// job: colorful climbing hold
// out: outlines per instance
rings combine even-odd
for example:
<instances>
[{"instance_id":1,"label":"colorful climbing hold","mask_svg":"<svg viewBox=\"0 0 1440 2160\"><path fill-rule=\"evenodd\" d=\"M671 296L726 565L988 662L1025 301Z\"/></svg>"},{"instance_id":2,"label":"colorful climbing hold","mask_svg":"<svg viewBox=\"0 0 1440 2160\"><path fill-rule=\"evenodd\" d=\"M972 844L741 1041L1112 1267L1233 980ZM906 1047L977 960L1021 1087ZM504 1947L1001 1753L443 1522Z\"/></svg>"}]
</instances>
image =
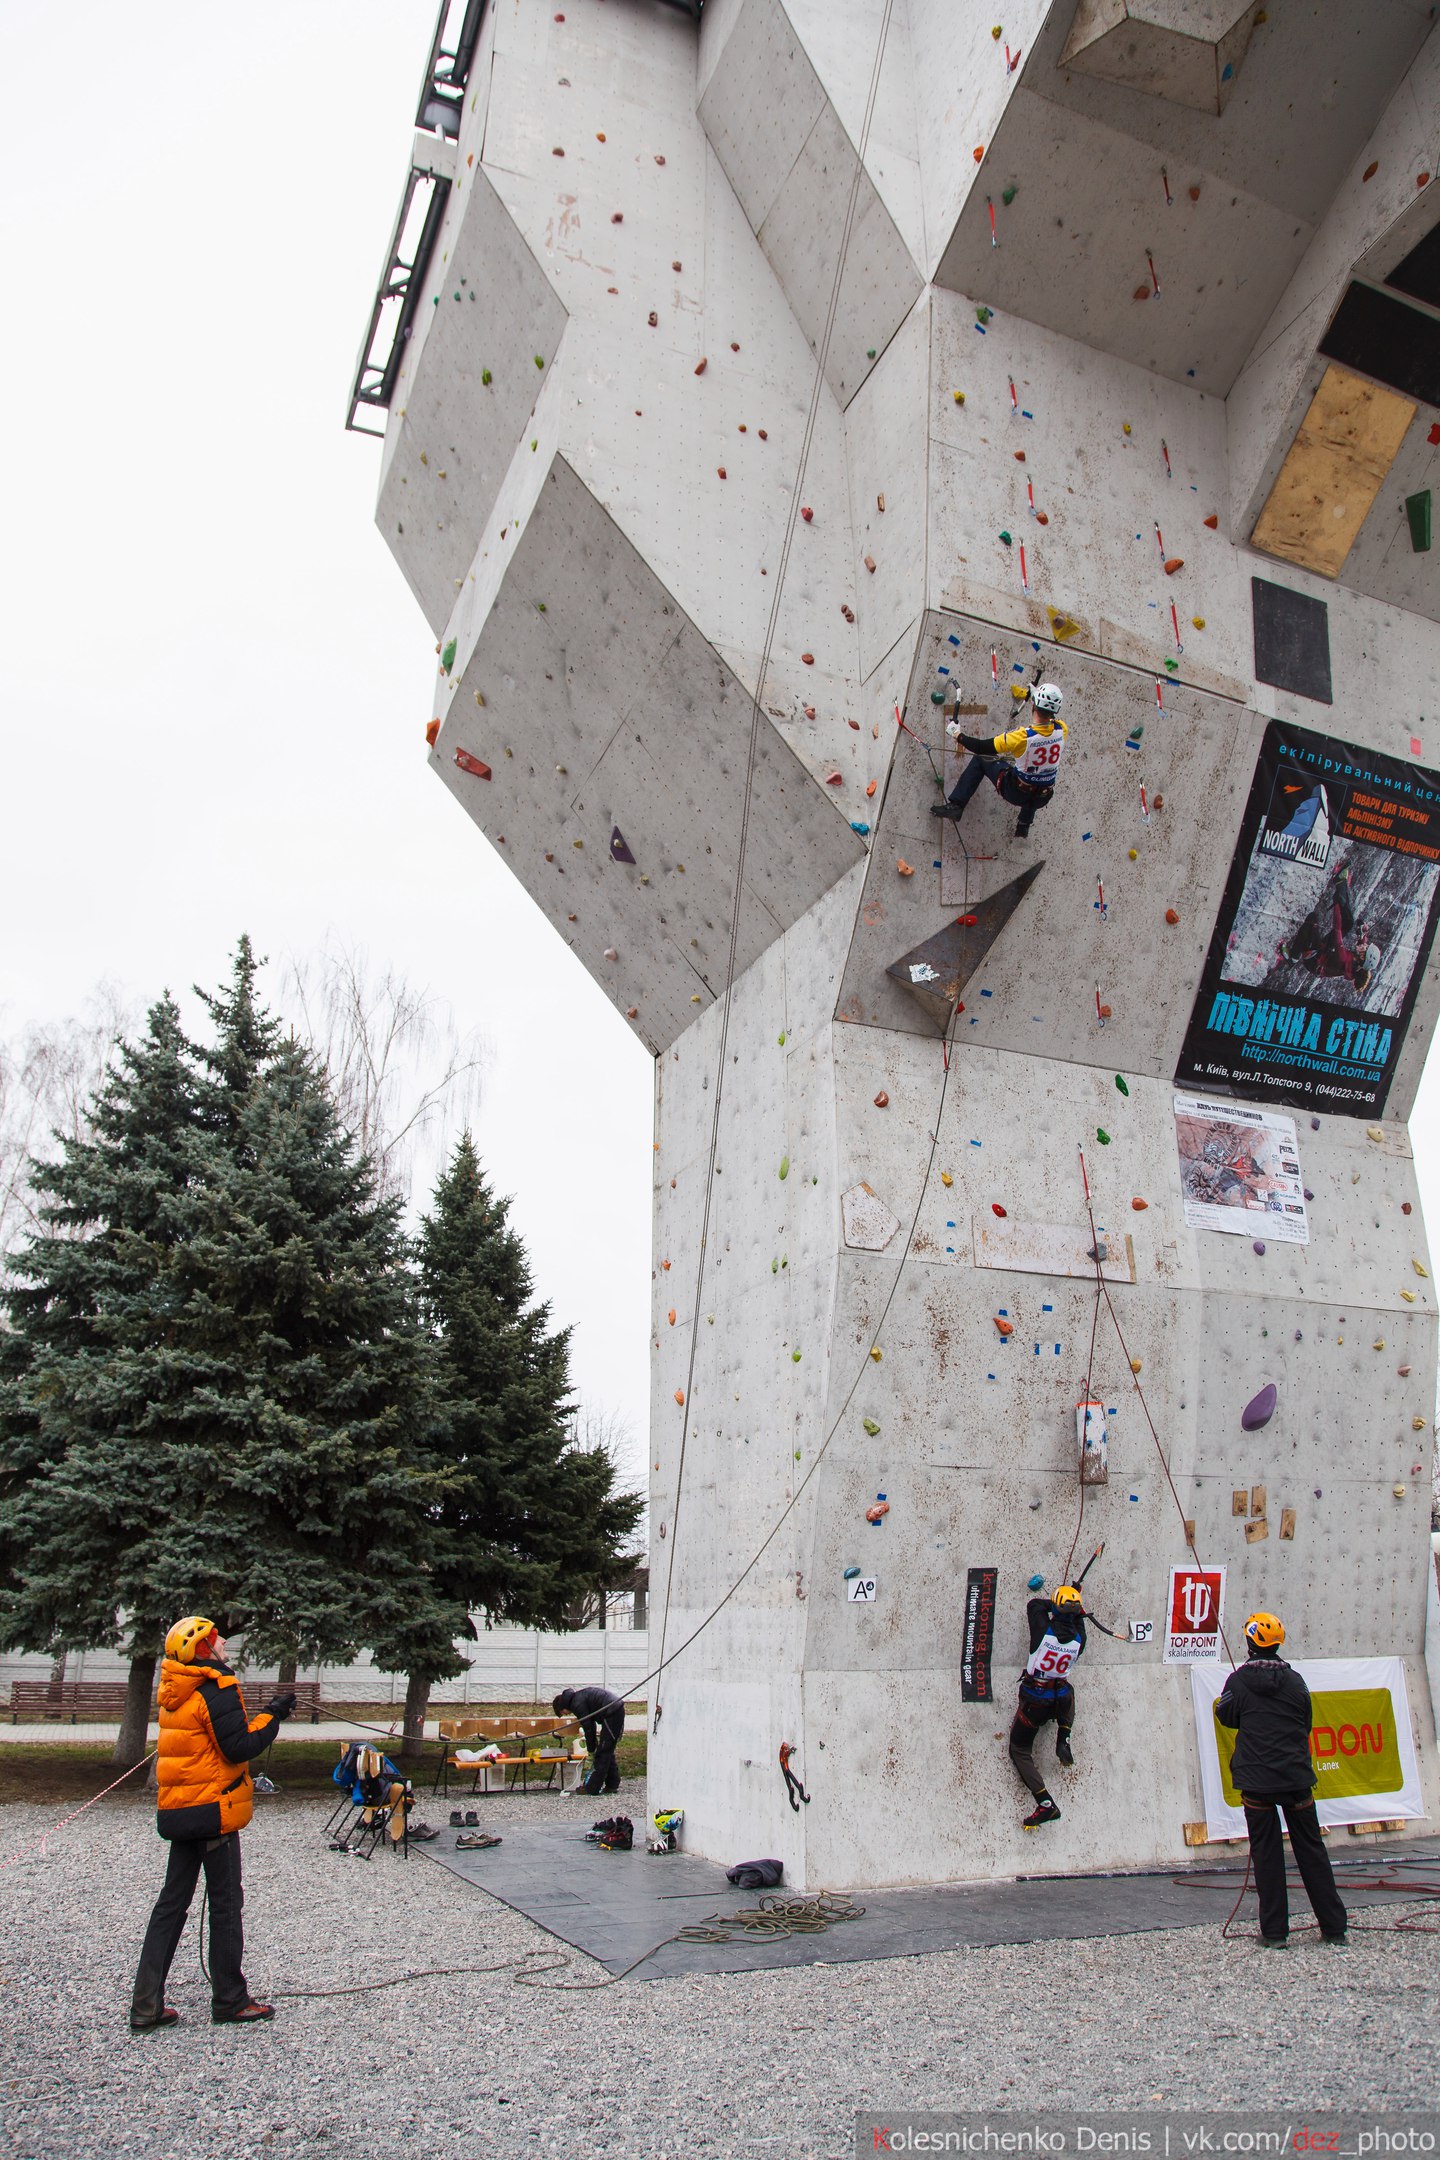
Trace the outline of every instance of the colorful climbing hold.
<instances>
[{"instance_id":1,"label":"colorful climbing hold","mask_svg":"<svg viewBox=\"0 0 1440 2160\"><path fill-rule=\"evenodd\" d=\"M1013 202L1018 192L1018 186L1014 184L1002 191L1002 203L1008 207Z\"/></svg>"},{"instance_id":2,"label":"colorful climbing hold","mask_svg":"<svg viewBox=\"0 0 1440 2160\"><path fill-rule=\"evenodd\" d=\"M914 867L902 858L897 858L897 870L899 875L903 877L909 877L914 875Z\"/></svg>"},{"instance_id":3,"label":"colorful climbing hold","mask_svg":"<svg viewBox=\"0 0 1440 2160\"><path fill-rule=\"evenodd\" d=\"M785 1181L788 1177L790 1166L790 1160L788 1156L783 1157L779 1166L778 1175L780 1181Z\"/></svg>"},{"instance_id":4,"label":"colorful climbing hold","mask_svg":"<svg viewBox=\"0 0 1440 2160\"><path fill-rule=\"evenodd\" d=\"M492 779L491 767L462 748L457 747L454 753L454 760L458 768L487 781Z\"/></svg>"},{"instance_id":5,"label":"colorful climbing hold","mask_svg":"<svg viewBox=\"0 0 1440 2160\"><path fill-rule=\"evenodd\" d=\"M438 716L428 722L425 729L425 737L427 744L433 746L440 730L441 722Z\"/></svg>"},{"instance_id":6,"label":"colorful climbing hold","mask_svg":"<svg viewBox=\"0 0 1440 2160\"><path fill-rule=\"evenodd\" d=\"M457 649L457 642L456 638L451 638L446 644L441 655L441 671L448 674L453 666Z\"/></svg>"},{"instance_id":7,"label":"colorful climbing hold","mask_svg":"<svg viewBox=\"0 0 1440 2160\"><path fill-rule=\"evenodd\" d=\"M696 365L693 372L697 376L702 375L706 370L708 366L708 357L702 357Z\"/></svg>"},{"instance_id":8,"label":"colorful climbing hold","mask_svg":"<svg viewBox=\"0 0 1440 2160\"><path fill-rule=\"evenodd\" d=\"M991 1202L991 1207L992 1213L997 1217L1001 1219L1008 1219L1008 1212L1004 1206L998 1203Z\"/></svg>"},{"instance_id":9,"label":"colorful climbing hold","mask_svg":"<svg viewBox=\"0 0 1440 2160\"><path fill-rule=\"evenodd\" d=\"M802 506L800 513L801 517L807 524L813 522L814 515L813 508L809 506Z\"/></svg>"},{"instance_id":10,"label":"colorful climbing hold","mask_svg":"<svg viewBox=\"0 0 1440 2160\"><path fill-rule=\"evenodd\" d=\"M889 1106L889 1097L886 1091L882 1090L874 1097L874 1105L882 1109Z\"/></svg>"},{"instance_id":11,"label":"colorful climbing hold","mask_svg":"<svg viewBox=\"0 0 1440 2160\"><path fill-rule=\"evenodd\" d=\"M877 1436L881 1429L878 1422L866 1416L862 1421L865 1432L872 1437Z\"/></svg>"},{"instance_id":12,"label":"colorful climbing hold","mask_svg":"<svg viewBox=\"0 0 1440 2160\"><path fill-rule=\"evenodd\" d=\"M1014 1334L1013 1323L997 1314L994 1318L994 1323L1001 1338L1007 1338Z\"/></svg>"},{"instance_id":13,"label":"colorful climbing hold","mask_svg":"<svg viewBox=\"0 0 1440 2160\"><path fill-rule=\"evenodd\" d=\"M674 1399L678 1405L683 1407L685 1399L684 1391L677 1388L674 1392Z\"/></svg>"},{"instance_id":14,"label":"colorful climbing hold","mask_svg":"<svg viewBox=\"0 0 1440 2160\"><path fill-rule=\"evenodd\" d=\"M1252 1248L1258 1255L1263 1256L1266 1251L1266 1246L1264 1242L1260 1240L1254 1240ZM1343 1337L1339 1339L1343 1342Z\"/></svg>"},{"instance_id":15,"label":"colorful climbing hold","mask_svg":"<svg viewBox=\"0 0 1440 2160\"><path fill-rule=\"evenodd\" d=\"M1179 923L1180 917L1178 912L1172 907L1165 910L1165 920L1167 924L1173 926Z\"/></svg>"},{"instance_id":16,"label":"colorful climbing hold","mask_svg":"<svg viewBox=\"0 0 1440 2160\"><path fill-rule=\"evenodd\" d=\"M940 1175L942 1184L947 1188L953 1187L953 1176L947 1171L941 1170Z\"/></svg>"},{"instance_id":17,"label":"colorful climbing hold","mask_svg":"<svg viewBox=\"0 0 1440 2160\"><path fill-rule=\"evenodd\" d=\"M1147 1210L1149 1202L1142 1198L1136 1197L1132 1198L1131 1205L1133 1211L1140 1212Z\"/></svg>"},{"instance_id":18,"label":"colorful climbing hold","mask_svg":"<svg viewBox=\"0 0 1440 2160\"><path fill-rule=\"evenodd\" d=\"M883 1357L883 1352L879 1346L872 1346L870 1353L871 1359L877 1363L882 1361Z\"/></svg>"},{"instance_id":19,"label":"colorful climbing hold","mask_svg":"<svg viewBox=\"0 0 1440 2160\"><path fill-rule=\"evenodd\" d=\"M1115 1076L1115 1085L1119 1093L1123 1096L1128 1097L1130 1093L1128 1083L1118 1072Z\"/></svg>"},{"instance_id":20,"label":"colorful climbing hold","mask_svg":"<svg viewBox=\"0 0 1440 2160\"><path fill-rule=\"evenodd\" d=\"M1097 1127L1096 1137L1097 1141L1100 1145L1107 1145L1111 1144L1111 1137L1107 1131L1103 1128Z\"/></svg>"},{"instance_id":21,"label":"colorful climbing hold","mask_svg":"<svg viewBox=\"0 0 1440 2160\"><path fill-rule=\"evenodd\" d=\"M1248 1432L1259 1430L1269 1423L1275 1412L1277 1401L1277 1389L1274 1383L1269 1383L1246 1405L1241 1415L1242 1429Z\"/></svg>"},{"instance_id":22,"label":"colorful climbing hold","mask_svg":"<svg viewBox=\"0 0 1440 2160\"><path fill-rule=\"evenodd\" d=\"M1428 1269L1416 1258L1412 1258L1412 1266L1416 1275L1424 1279L1428 1279Z\"/></svg>"},{"instance_id":23,"label":"colorful climbing hold","mask_svg":"<svg viewBox=\"0 0 1440 2160\"><path fill-rule=\"evenodd\" d=\"M877 1501L867 1508L865 1512L867 1522L874 1526L879 1526L889 1511L889 1504L883 1495L877 1495Z\"/></svg>"}]
</instances>

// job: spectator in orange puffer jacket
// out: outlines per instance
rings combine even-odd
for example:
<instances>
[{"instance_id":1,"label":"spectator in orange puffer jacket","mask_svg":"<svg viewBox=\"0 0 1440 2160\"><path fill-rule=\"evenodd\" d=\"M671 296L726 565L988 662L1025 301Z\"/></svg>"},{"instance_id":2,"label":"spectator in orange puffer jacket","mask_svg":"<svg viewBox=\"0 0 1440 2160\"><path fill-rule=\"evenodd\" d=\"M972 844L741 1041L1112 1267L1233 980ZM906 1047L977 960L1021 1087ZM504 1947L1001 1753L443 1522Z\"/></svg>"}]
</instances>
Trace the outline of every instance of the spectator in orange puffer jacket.
<instances>
[{"instance_id":1,"label":"spectator in orange puffer jacket","mask_svg":"<svg viewBox=\"0 0 1440 2160\"><path fill-rule=\"evenodd\" d=\"M164 2003L165 1982L203 1866L210 1910L210 1969L213 2023L254 2022L272 2018L273 2006L252 2001L241 1968L243 1949L241 1865L238 1833L252 1815L252 1780L248 1763L267 1748L296 1703L294 1692L277 1693L261 1716L249 1720L235 1676L224 1661L225 1646L212 1622L198 1614L177 1622L167 1636L159 1690L158 1833L171 1842L166 1879L147 1928L132 1998L130 2024L133 2031L149 2031L178 2023L178 2012Z\"/></svg>"}]
</instances>

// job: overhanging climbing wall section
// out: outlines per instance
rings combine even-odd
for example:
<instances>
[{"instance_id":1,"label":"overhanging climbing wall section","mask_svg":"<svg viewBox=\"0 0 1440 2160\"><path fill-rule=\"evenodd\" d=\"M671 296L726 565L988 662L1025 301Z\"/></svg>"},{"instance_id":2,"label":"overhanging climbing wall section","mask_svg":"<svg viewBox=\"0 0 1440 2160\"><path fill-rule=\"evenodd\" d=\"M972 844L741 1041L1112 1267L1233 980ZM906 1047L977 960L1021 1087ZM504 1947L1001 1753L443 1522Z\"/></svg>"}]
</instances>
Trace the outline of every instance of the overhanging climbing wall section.
<instances>
[{"instance_id":1,"label":"overhanging climbing wall section","mask_svg":"<svg viewBox=\"0 0 1440 2160\"><path fill-rule=\"evenodd\" d=\"M1424 126L1440 43L1407 0L1338 1L1318 39L1304 10L1211 9L1210 75L1165 44L1174 9L1128 0L1145 38L1113 50L1098 10L1026 0L999 26L935 0L708 0L701 23L657 0L488 7L453 154L454 184L392 403L380 519L424 608L440 661L428 731L435 768L655 1055L652 1466L652 1791L715 1858L773 1851L799 1886L1171 1863L1204 1815L1188 1672L1162 1653L1171 1567L1223 1564L1231 1646L1252 1606L1281 1610L1296 1654L1400 1657L1431 1810L1438 1806L1424 1650L1437 1306L1406 1124L1440 1006L1432 933L1440 812L1440 646L1419 518L1394 493L1426 489L1440 441L1440 376L1401 390L1351 356L1350 418L1396 394L1383 475L1360 441L1320 505L1349 550L1266 552L1262 513L1310 413L1348 280L1422 279L1436 214ZM1051 1590L1103 1544L1085 1591L1100 1621L1080 1670L1076 1767L1053 1778L1062 1816L1033 1834L1005 1744L1032 1582ZM986 747L1033 716L1036 682L1059 684L1068 734L1044 805L980 784L960 823L931 814L970 768L949 727ZM993 1637L960 1686L971 1578L994 1587ZM1242 895L1270 772L1264 878ZM786 1746L812 1797L792 1810L778 1768ZM1347 1089L1374 1049L1385 1087ZM1206 1067L1216 1041L1266 1052Z\"/></svg>"}]
</instances>

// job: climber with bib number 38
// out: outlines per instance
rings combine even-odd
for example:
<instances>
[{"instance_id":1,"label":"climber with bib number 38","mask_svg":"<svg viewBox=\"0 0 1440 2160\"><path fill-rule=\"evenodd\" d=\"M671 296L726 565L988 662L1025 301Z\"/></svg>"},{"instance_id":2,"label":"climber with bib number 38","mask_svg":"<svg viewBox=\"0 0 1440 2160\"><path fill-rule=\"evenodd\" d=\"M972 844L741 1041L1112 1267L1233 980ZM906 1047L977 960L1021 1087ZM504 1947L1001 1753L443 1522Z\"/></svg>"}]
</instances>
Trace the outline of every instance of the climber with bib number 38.
<instances>
[{"instance_id":1,"label":"climber with bib number 38","mask_svg":"<svg viewBox=\"0 0 1440 2160\"><path fill-rule=\"evenodd\" d=\"M1025 692L1031 715L1023 724L993 737L966 735L954 720L946 728L958 746L973 752L945 803L933 806L932 816L959 821L984 780L989 778L1002 799L1018 807L1015 838L1027 838L1037 811L1050 803L1067 743L1067 728L1059 715L1064 696L1056 684L1044 681Z\"/></svg>"},{"instance_id":2,"label":"climber with bib number 38","mask_svg":"<svg viewBox=\"0 0 1440 2160\"><path fill-rule=\"evenodd\" d=\"M1026 1609L1030 1635L1030 1654L1020 1679L1017 1709L1009 1734L1009 1754L1018 1774L1038 1803L1023 1824L1028 1830L1059 1819L1061 1812L1048 1791L1034 1757L1034 1745L1042 1727L1053 1719L1057 1726L1056 1759L1066 1769L1073 1765L1071 1738L1075 1715L1075 1697L1068 1675L1086 1646L1083 1603L1080 1589L1068 1584L1058 1586L1053 1600L1043 1596L1031 1597Z\"/></svg>"}]
</instances>

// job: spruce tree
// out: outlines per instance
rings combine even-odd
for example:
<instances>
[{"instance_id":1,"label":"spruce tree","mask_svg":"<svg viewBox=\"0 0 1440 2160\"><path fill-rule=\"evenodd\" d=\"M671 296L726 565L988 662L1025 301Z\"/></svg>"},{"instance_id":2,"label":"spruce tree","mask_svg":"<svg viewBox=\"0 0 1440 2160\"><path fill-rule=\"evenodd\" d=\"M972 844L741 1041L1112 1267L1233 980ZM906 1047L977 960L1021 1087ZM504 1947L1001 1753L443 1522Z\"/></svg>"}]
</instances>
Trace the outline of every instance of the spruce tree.
<instances>
[{"instance_id":1,"label":"spruce tree","mask_svg":"<svg viewBox=\"0 0 1440 2160\"><path fill-rule=\"evenodd\" d=\"M105 1189L73 1193L52 1234L22 1255L0 1423L8 1480L0 1522L10 1580L2 1610L8 1639L34 1647L116 1641L123 1626L139 1665L158 1650L166 1622L189 1609L206 1612L258 1659L344 1659L380 1625L396 1625L422 1519L440 1505L445 1466L416 1451L429 1417L431 1347L418 1325L396 1201L377 1198L373 1175L342 1132L321 1073L258 1003L255 958L243 939L226 990L206 1000L216 1039L192 1053L166 1006L175 1104L165 1149L123 1120L99 1123L93 1150L54 1172L61 1197L83 1174ZM122 1212L131 1200L157 1220L142 1249ZM147 1104L164 1078L158 1051L145 1067ZM109 1258L117 1238L129 1275Z\"/></svg>"},{"instance_id":2,"label":"spruce tree","mask_svg":"<svg viewBox=\"0 0 1440 2160\"><path fill-rule=\"evenodd\" d=\"M145 1454L127 1444L145 1409L134 1393L136 1345L163 1337L172 1319L168 1274L193 1225L192 1196L205 1146L200 1086L175 1003L167 995L152 1008L142 1041L122 1045L92 1105L92 1138L65 1140L62 1158L33 1168L41 1230L13 1260L5 1305L10 1325L0 1335L0 1637L10 1646L53 1653L126 1643L132 1661L120 1759L139 1759L164 1613L137 1580L122 1622L116 1588L135 1530L163 1501Z\"/></svg>"},{"instance_id":3,"label":"spruce tree","mask_svg":"<svg viewBox=\"0 0 1440 2160\"><path fill-rule=\"evenodd\" d=\"M419 1451L433 1467L439 1499L427 1522L427 1593L461 1609L540 1628L560 1627L577 1581L592 1583L629 1572L637 1557L626 1549L642 1512L641 1498L619 1490L610 1455L574 1444L568 1329L551 1329L549 1305L534 1303L532 1278L521 1239L507 1223L508 1203L492 1195L467 1132L439 1181L419 1238L421 1312L434 1343L436 1416ZM383 1662L408 1674L404 1730L410 1742L419 1736L432 1683L458 1669L451 1644L439 1637L417 1649L413 1635L409 1644L394 1636L373 1645Z\"/></svg>"}]
</instances>

